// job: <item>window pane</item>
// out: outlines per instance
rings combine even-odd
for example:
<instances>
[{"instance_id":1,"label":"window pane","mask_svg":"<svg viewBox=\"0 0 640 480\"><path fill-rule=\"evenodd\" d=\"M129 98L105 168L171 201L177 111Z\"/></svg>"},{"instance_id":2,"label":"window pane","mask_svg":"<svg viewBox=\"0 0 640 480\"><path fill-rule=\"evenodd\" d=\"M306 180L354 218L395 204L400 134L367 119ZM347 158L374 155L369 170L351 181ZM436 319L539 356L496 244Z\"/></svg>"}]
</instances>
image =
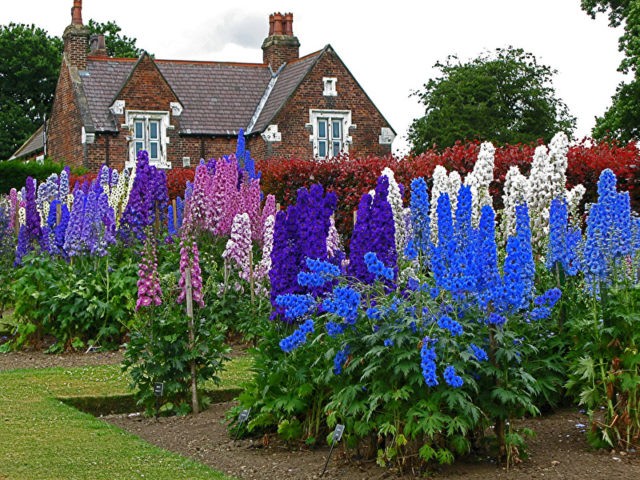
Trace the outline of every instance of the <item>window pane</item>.
<instances>
[{"instance_id":1,"label":"window pane","mask_svg":"<svg viewBox=\"0 0 640 480\"><path fill-rule=\"evenodd\" d=\"M158 142L150 142L150 149L149 156L150 154L150 159L157 160L158 158L159 146Z\"/></svg>"},{"instance_id":2,"label":"window pane","mask_svg":"<svg viewBox=\"0 0 640 480\"><path fill-rule=\"evenodd\" d=\"M325 141L319 141L318 144L318 156L321 158L325 158L327 155L327 142Z\"/></svg>"},{"instance_id":3,"label":"window pane","mask_svg":"<svg viewBox=\"0 0 640 480\"><path fill-rule=\"evenodd\" d=\"M341 137L341 121L339 120L333 120L332 123L332 138L335 139L340 139Z\"/></svg>"},{"instance_id":4,"label":"window pane","mask_svg":"<svg viewBox=\"0 0 640 480\"><path fill-rule=\"evenodd\" d=\"M319 120L318 121L318 137L321 138L326 138L327 136L327 120L321 119Z\"/></svg>"},{"instance_id":5,"label":"window pane","mask_svg":"<svg viewBox=\"0 0 640 480\"><path fill-rule=\"evenodd\" d=\"M144 125L142 121L136 121L134 125L134 138L138 139L142 139L144 138L143 133Z\"/></svg>"},{"instance_id":6,"label":"window pane","mask_svg":"<svg viewBox=\"0 0 640 480\"><path fill-rule=\"evenodd\" d=\"M142 142L135 142L135 150L137 155L137 152L144 149L144 143Z\"/></svg>"},{"instance_id":7,"label":"window pane","mask_svg":"<svg viewBox=\"0 0 640 480\"><path fill-rule=\"evenodd\" d=\"M334 141L333 143L333 147L332 156L337 156L340 154L341 150L341 142L337 141Z\"/></svg>"},{"instance_id":8,"label":"window pane","mask_svg":"<svg viewBox=\"0 0 640 480\"><path fill-rule=\"evenodd\" d=\"M159 139L159 122L157 121L150 121L149 125L150 131L150 139L155 140Z\"/></svg>"}]
</instances>

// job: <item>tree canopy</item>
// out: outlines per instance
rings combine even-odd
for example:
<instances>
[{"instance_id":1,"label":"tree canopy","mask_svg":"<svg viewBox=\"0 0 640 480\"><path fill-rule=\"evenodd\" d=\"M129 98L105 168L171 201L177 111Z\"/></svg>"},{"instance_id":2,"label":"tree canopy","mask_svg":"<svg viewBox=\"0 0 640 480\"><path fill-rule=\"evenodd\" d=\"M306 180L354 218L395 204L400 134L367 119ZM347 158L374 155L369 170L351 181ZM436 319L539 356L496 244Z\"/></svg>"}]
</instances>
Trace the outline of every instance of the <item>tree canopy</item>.
<instances>
[{"instance_id":1,"label":"tree canopy","mask_svg":"<svg viewBox=\"0 0 640 480\"><path fill-rule=\"evenodd\" d=\"M483 54L467 62L461 62L456 56L449 56L445 62L437 62L434 66L442 72L439 77L429 80L420 91L413 92L425 107L425 115L413 121L409 133L413 151L419 153L435 145L441 148L453 145L457 140L476 140L491 141L498 144L530 143L542 139L547 143L557 131L563 130L570 136L575 128L575 118L569 114L567 106L556 95L552 83L552 78L556 71L547 66L539 64L533 54L510 47Z\"/></svg>"},{"instance_id":2,"label":"tree canopy","mask_svg":"<svg viewBox=\"0 0 640 480\"><path fill-rule=\"evenodd\" d=\"M581 0L581 6L593 19L599 13L607 14L610 27L618 27L624 24L623 33L619 39L619 50L625 55L618 68L621 73L633 74L633 78L628 82L620 82L612 99L612 104L602 117L598 117L592 133L595 138L611 137L623 141L640 140L640 80L638 76L640 64L640 3L636 0Z\"/></svg>"},{"instance_id":3,"label":"tree canopy","mask_svg":"<svg viewBox=\"0 0 640 480\"><path fill-rule=\"evenodd\" d=\"M44 117L50 110L60 69L63 43L60 37L50 36L44 29L31 25L10 23L9 25L0 25L0 113L0 160L7 159L36 129L44 121ZM119 57L137 57L142 52L136 45L136 39L120 35L121 29L113 22L100 23L89 20L88 27L91 33L104 33L108 55Z\"/></svg>"}]
</instances>

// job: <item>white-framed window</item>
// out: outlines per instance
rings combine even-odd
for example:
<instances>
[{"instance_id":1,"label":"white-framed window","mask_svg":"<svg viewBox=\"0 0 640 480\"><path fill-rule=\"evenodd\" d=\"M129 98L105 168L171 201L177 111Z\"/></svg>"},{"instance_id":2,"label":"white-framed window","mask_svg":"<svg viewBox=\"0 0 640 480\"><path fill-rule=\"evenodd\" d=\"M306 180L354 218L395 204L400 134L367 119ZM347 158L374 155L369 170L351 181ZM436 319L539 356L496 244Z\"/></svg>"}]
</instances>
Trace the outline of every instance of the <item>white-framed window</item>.
<instances>
[{"instance_id":1,"label":"white-framed window","mask_svg":"<svg viewBox=\"0 0 640 480\"><path fill-rule=\"evenodd\" d=\"M167 145L169 141L167 134L167 129L169 126L169 112L141 111L127 111L125 116L126 124L129 130L129 163L134 165L139 150L146 150L149 155L149 163L160 168L171 168L171 164L167 159Z\"/></svg>"},{"instance_id":2,"label":"white-framed window","mask_svg":"<svg viewBox=\"0 0 640 480\"><path fill-rule=\"evenodd\" d=\"M322 159L335 157L341 153L348 153L349 145L351 141L349 134L349 128L352 126L351 121L351 111L347 110L342 111L334 110L310 110L310 121L312 132L310 139L313 145L314 157Z\"/></svg>"}]
</instances>

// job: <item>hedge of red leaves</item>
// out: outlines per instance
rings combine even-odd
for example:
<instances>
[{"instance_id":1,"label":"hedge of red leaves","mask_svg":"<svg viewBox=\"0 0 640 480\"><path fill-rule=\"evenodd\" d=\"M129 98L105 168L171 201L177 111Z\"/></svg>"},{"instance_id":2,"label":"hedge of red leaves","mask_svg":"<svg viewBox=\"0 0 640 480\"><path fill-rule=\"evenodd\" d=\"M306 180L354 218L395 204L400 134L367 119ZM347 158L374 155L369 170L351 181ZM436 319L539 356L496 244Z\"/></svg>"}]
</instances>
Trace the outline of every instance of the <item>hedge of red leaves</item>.
<instances>
[{"instance_id":1,"label":"hedge of red leaves","mask_svg":"<svg viewBox=\"0 0 640 480\"><path fill-rule=\"evenodd\" d=\"M385 167L390 167L395 173L397 181L408 187L412 179L421 176L430 179L436 166L443 165L448 171L457 170L463 177L473 169L480 147L478 141L458 144L440 151L430 150L420 155L398 160L390 156L359 158L340 157L325 161L280 158L258 161L256 167L262 174L261 183L264 194L274 194L278 202L284 207L293 203L298 189L319 182L328 190L335 192L339 198L336 222L340 232L347 234L351 231L354 211L362 194L374 188L378 176ZM618 177L619 188L631 192L633 209L640 207L639 193L640 153L634 142L623 146L608 142L594 143L586 140L571 147L568 153L567 187L581 183L587 188L586 201L593 201L597 194L596 184L601 170L611 168ZM501 146L496 149L494 175L496 179L491 187L495 200L500 201L505 176L510 166L517 165L523 174L528 174L536 145L518 145Z\"/></svg>"}]
</instances>

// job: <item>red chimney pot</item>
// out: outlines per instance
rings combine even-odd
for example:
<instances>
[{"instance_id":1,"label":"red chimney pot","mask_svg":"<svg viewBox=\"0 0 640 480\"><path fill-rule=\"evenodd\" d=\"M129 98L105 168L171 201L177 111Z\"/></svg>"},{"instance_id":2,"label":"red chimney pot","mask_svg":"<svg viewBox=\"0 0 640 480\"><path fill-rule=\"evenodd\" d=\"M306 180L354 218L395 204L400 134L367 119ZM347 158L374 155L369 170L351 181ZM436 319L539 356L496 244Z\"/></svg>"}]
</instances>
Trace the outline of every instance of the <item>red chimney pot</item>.
<instances>
[{"instance_id":1,"label":"red chimney pot","mask_svg":"<svg viewBox=\"0 0 640 480\"><path fill-rule=\"evenodd\" d=\"M83 25L82 16L82 0L74 0L73 6L72 9L72 22L70 22L74 25Z\"/></svg>"},{"instance_id":2,"label":"red chimney pot","mask_svg":"<svg viewBox=\"0 0 640 480\"><path fill-rule=\"evenodd\" d=\"M288 36L293 36L293 30L292 26L293 20L293 13L285 13L284 18L284 34Z\"/></svg>"},{"instance_id":3,"label":"red chimney pot","mask_svg":"<svg viewBox=\"0 0 640 480\"><path fill-rule=\"evenodd\" d=\"M282 14L278 12L274 14L274 30L273 34L276 35L283 35L283 18Z\"/></svg>"}]
</instances>

